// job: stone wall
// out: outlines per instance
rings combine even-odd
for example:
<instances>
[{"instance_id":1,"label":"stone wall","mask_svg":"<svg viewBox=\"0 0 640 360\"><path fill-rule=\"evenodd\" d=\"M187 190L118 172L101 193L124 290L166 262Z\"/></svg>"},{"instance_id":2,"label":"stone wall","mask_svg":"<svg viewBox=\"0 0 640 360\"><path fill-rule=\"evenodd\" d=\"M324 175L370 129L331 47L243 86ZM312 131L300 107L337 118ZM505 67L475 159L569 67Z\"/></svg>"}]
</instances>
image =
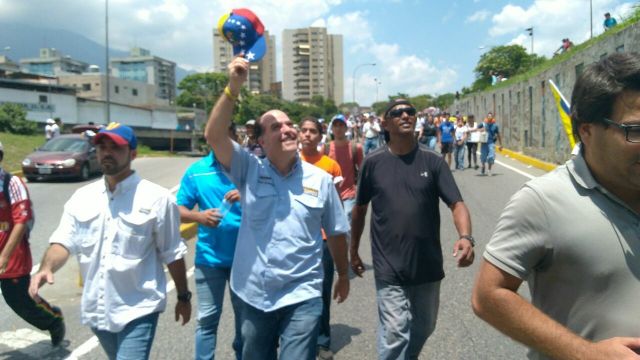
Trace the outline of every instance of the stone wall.
<instances>
[{"instance_id":1,"label":"stone wall","mask_svg":"<svg viewBox=\"0 0 640 360\"><path fill-rule=\"evenodd\" d=\"M577 77L586 66L610 54L623 51L630 52L640 52L640 21L619 32L595 43L586 48L578 50L566 60L525 80L513 83L507 82L479 93L472 93L456 101L451 108L465 114L475 114L478 120L483 119L489 111L493 112L501 128L504 147L553 163L562 163L568 159L571 151L567 137L562 125L548 80L553 80L570 103L572 89Z\"/></svg>"}]
</instances>

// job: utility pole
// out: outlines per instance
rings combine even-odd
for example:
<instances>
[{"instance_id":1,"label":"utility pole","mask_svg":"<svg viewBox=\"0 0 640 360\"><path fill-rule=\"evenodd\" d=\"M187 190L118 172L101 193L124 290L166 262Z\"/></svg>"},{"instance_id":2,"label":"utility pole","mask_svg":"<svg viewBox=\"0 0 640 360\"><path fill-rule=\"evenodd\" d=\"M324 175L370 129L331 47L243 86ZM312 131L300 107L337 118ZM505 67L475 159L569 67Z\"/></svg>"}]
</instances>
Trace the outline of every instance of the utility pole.
<instances>
[{"instance_id":1,"label":"utility pole","mask_svg":"<svg viewBox=\"0 0 640 360\"><path fill-rule=\"evenodd\" d=\"M108 0L105 0L105 41L106 45L105 54L106 69L105 67L106 83L106 123L109 124L110 122L110 82L109 59L109 21Z\"/></svg>"},{"instance_id":2,"label":"utility pole","mask_svg":"<svg viewBox=\"0 0 640 360\"><path fill-rule=\"evenodd\" d=\"M535 53L534 52L534 27L531 27L524 30L528 32L528 33L531 38L531 54Z\"/></svg>"}]
</instances>

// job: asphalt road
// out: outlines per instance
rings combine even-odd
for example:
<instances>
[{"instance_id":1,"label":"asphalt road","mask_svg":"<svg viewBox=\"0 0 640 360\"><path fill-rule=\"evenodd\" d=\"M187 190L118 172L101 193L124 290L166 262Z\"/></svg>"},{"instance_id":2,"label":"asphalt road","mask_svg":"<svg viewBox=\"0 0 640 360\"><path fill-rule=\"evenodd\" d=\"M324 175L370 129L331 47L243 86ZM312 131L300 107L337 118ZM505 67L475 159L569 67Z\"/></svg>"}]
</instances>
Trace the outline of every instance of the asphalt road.
<instances>
[{"instance_id":1,"label":"asphalt road","mask_svg":"<svg viewBox=\"0 0 640 360\"><path fill-rule=\"evenodd\" d=\"M499 333L474 316L470 307L470 295L473 282L484 247L506 202L529 178L542 175L543 171L530 168L511 159L499 156L493 177L480 176L476 170L456 171L454 175L472 215L473 233L476 240L476 263L467 269L458 269L451 254L456 235L448 207L441 206L442 219L441 236L444 248L446 277L442 283L440 313L435 332L428 341L421 355L421 359L517 359L525 357L525 349ZM107 359L90 330L79 323L79 304L81 289L78 284L76 259L71 260L56 275L56 284L44 287L42 293L47 300L62 307L67 323L67 340L64 347L55 349L50 346L48 333L38 331L13 314L6 304L0 300L0 359ZM373 274L371 267L370 247L367 230L361 244L361 255L368 269L363 278L352 279L350 296L346 303L332 306L332 346L336 359L375 359L377 318ZM64 203L77 188L85 184L81 182L50 183L28 183L36 211L36 226L32 234L32 248L35 265L46 249L48 237L57 225ZM192 321L183 327L173 321L174 290L169 296L168 311L161 316L152 351L152 359L193 359L196 299ZM169 188L177 185L184 170L196 159L176 158L147 158L135 160L134 167L143 177ZM231 345L233 334L232 312L227 296L219 329L217 359L234 359ZM190 269L193 265L193 242L189 241L190 252L187 262ZM528 292L524 286L521 291L526 297ZM189 287L194 288L192 276Z\"/></svg>"}]
</instances>

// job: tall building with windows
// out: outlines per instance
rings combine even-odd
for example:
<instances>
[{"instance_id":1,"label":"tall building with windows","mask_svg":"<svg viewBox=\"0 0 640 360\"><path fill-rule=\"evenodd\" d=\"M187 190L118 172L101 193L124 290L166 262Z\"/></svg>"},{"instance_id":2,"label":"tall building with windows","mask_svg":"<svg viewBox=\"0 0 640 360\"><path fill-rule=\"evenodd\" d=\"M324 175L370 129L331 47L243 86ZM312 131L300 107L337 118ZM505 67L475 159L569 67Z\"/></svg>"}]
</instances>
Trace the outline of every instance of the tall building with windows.
<instances>
[{"instance_id":1,"label":"tall building with windows","mask_svg":"<svg viewBox=\"0 0 640 360\"><path fill-rule=\"evenodd\" d=\"M282 87L283 99L305 103L309 103L314 96L320 95L327 99L331 99L339 106L343 101L344 85L343 62L343 40L342 35L335 35L327 34L326 28L318 27L311 27L300 29L287 29L283 31L283 82Z\"/></svg>"},{"instance_id":2,"label":"tall building with windows","mask_svg":"<svg viewBox=\"0 0 640 360\"><path fill-rule=\"evenodd\" d=\"M249 78L247 84L250 91L254 94L263 94L271 92L271 84L276 82L275 36L269 35L269 31L265 31L264 36L266 40L267 47L267 51L265 55L260 61L250 64ZM232 45L218 32L217 28L213 28L213 67L215 72L227 73L227 65L234 59Z\"/></svg>"},{"instance_id":3,"label":"tall building with windows","mask_svg":"<svg viewBox=\"0 0 640 360\"><path fill-rule=\"evenodd\" d=\"M20 64L22 71L29 73L50 76L55 76L71 74L80 74L87 71L89 67L89 64L72 58L69 56L62 56L59 51L54 48L41 48L40 53L38 58L29 58L20 60Z\"/></svg>"},{"instance_id":4,"label":"tall building with windows","mask_svg":"<svg viewBox=\"0 0 640 360\"><path fill-rule=\"evenodd\" d=\"M155 56L151 55L150 51L145 49L136 47L131 49L129 57L123 58L115 58L110 60L111 74L115 77L136 81L144 82L156 86L157 90L155 96L161 99L165 99L171 101L175 99L176 95L176 78L175 74L176 66L174 62Z\"/></svg>"}]
</instances>

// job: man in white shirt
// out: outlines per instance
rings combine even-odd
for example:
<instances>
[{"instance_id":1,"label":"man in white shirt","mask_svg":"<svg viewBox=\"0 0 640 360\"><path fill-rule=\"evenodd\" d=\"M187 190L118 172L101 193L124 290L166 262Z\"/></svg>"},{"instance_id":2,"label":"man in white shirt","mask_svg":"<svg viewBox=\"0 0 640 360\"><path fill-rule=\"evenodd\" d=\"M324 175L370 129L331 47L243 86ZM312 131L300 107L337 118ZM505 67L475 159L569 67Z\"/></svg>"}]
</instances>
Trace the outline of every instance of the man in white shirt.
<instances>
[{"instance_id":1,"label":"man in white shirt","mask_svg":"<svg viewBox=\"0 0 640 360\"><path fill-rule=\"evenodd\" d=\"M46 120L46 124L44 129L45 131L45 138L47 141L53 138L54 136L54 126L58 127L57 126L54 120L50 118Z\"/></svg>"},{"instance_id":2,"label":"man in white shirt","mask_svg":"<svg viewBox=\"0 0 640 360\"><path fill-rule=\"evenodd\" d=\"M369 114L366 114L367 122L363 126L364 148L364 154L367 155L370 151L375 150L378 146L378 136L381 130L379 124L374 121L374 117Z\"/></svg>"},{"instance_id":3,"label":"man in white shirt","mask_svg":"<svg viewBox=\"0 0 640 360\"><path fill-rule=\"evenodd\" d=\"M32 277L29 292L32 297L38 298L38 290L45 282L52 284L54 280L53 273L62 267L71 253L77 256L84 283L81 305L82 323L90 326L110 359L148 359L159 315L166 307L166 278L162 266L166 263L178 293L178 301L175 308L176 322L181 316L183 325L189 321L191 314L190 294L187 284L184 257L187 250L179 235L179 211L171 194L166 189L141 178L131 168L131 162L136 156L137 139L131 127L112 123L97 134L94 139L104 178L78 189L65 205L60 224L51 236L49 248L45 254L38 272Z\"/></svg>"}]
</instances>

